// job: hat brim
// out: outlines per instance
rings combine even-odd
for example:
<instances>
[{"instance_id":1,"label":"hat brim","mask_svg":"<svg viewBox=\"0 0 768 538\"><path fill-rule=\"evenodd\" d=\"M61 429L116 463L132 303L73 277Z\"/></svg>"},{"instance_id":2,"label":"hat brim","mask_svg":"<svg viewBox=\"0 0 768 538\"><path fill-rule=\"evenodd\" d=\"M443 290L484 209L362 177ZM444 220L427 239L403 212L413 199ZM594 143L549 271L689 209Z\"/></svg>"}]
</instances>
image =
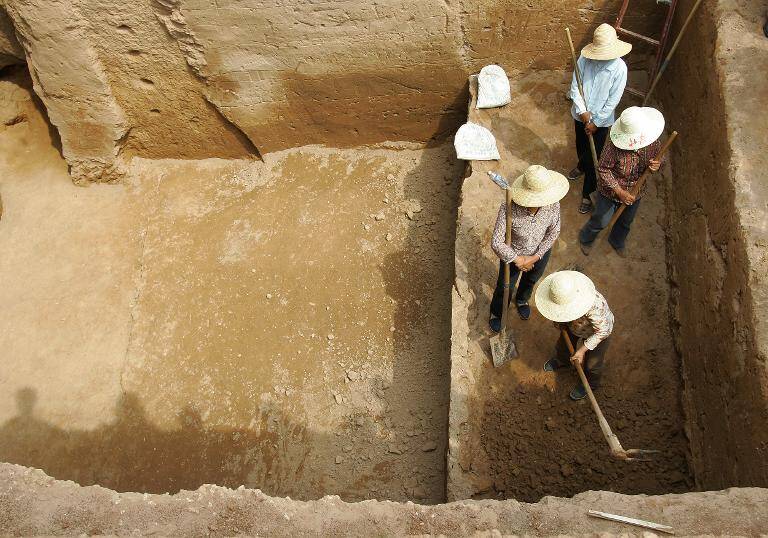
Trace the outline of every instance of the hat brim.
<instances>
[{"instance_id":1,"label":"hat brim","mask_svg":"<svg viewBox=\"0 0 768 538\"><path fill-rule=\"evenodd\" d=\"M659 138L663 132L665 125L665 120L663 114L654 108L650 107L641 107L641 109L646 116L646 126L642 132L632 133L628 133L623 131L619 128L620 122L616 122L611 126L610 133L611 142L618 148L626 150L636 150L648 146Z\"/></svg>"},{"instance_id":2,"label":"hat brim","mask_svg":"<svg viewBox=\"0 0 768 538\"><path fill-rule=\"evenodd\" d=\"M552 321L563 323L575 320L586 314L594 304L596 288L591 279L579 271L561 271L549 275L540 282L535 292L535 301L537 310L546 318ZM550 299L550 291L554 276L559 275L564 272L574 279L576 291L574 300L565 305L558 304Z\"/></svg>"},{"instance_id":3,"label":"hat brim","mask_svg":"<svg viewBox=\"0 0 768 538\"><path fill-rule=\"evenodd\" d=\"M541 207L555 203L561 200L568 192L570 187L569 182L565 176L557 172L550 170L546 170L551 179L551 185L547 190L539 192L530 191L523 187L524 174L517 177L512 183L509 188L512 199L515 203L523 207Z\"/></svg>"},{"instance_id":4,"label":"hat brim","mask_svg":"<svg viewBox=\"0 0 768 538\"><path fill-rule=\"evenodd\" d=\"M617 41L606 47L596 47L593 42L589 44L582 49L581 53L584 57L595 60L612 60L623 56L629 53L632 49L632 44L618 39Z\"/></svg>"}]
</instances>

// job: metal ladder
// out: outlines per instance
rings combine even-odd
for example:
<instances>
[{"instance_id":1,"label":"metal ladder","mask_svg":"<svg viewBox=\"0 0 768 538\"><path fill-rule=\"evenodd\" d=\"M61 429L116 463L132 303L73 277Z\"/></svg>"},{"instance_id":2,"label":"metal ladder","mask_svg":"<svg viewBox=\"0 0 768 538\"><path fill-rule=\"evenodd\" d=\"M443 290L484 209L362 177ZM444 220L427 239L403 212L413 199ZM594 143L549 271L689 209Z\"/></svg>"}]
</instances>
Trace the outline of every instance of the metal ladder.
<instances>
[{"instance_id":1,"label":"metal ladder","mask_svg":"<svg viewBox=\"0 0 768 538\"><path fill-rule=\"evenodd\" d=\"M656 58L648 80L650 85L659 69L663 59L663 55L665 48L675 10L678 0L657 0L657 3L662 3L667 5L667 13L660 36L658 40L626 29L622 27L623 20L629 6L629 0L623 0L622 5L615 23L615 29L620 36L625 36L648 44L656 48ZM636 88L626 87L626 92L639 97L644 98L647 92Z\"/></svg>"}]
</instances>

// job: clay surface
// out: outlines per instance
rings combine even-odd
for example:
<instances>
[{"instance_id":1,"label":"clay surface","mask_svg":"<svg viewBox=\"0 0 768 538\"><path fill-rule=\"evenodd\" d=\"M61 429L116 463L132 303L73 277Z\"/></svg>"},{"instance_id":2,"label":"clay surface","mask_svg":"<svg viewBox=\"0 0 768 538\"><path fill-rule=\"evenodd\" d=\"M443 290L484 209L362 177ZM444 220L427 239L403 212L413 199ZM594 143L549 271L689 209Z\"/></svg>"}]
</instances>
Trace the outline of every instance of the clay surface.
<instances>
[{"instance_id":1,"label":"clay surface","mask_svg":"<svg viewBox=\"0 0 768 538\"><path fill-rule=\"evenodd\" d=\"M699 488L718 488L734 485L768 484L768 391L768 326L765 317L768 295L766 255L768 247L768 213L765 202L768 192L766 182L768 131L765 122L755 121L755 111L764 109L768 94L768 42L761 30L766 17L760 1L726 1L704 2L668 71L668 82L659 94L672 126L680 132L680 142L674 148L676 180L670 191L669 262L674 304L673 316L677 345L683 361L693 466ZM679 8L686 14L693 2L683 1Z\"/></svg>"},{"instance_id":2,"label":"clay surface","mask_svg":"<svg viewBox=\"0 0 768 538\"><path fill-rule=\"evenodd\" d=\"M461 169L449 144L425 150L403 146L339 152L311 146L273 154L265 161L136 161L128 172L129 184L83 189L72 186L44 119L26 94L25 109L28 120L0 130L2 190L6 206L0 248L15 255L2 257L0 340L6 356L0 385L0 460L38 467L57 477L126 491L173 492L207 483L260 488L268 493L306 499L334 493L349 501L375 497L435 503L443 500L448 386L449 307L458 180Z\"/></svg>"},{"instance_id":3,"label":"clay surface","mask_svg":"<svg viewBox=\"0 0 768 538\"><path fill-rule=\"evenodd\" d=\"M150 535L219 536L244 535L269 536L572 536L656 536L636 528L588 517L587 510L594 509L655 521L672 526L678 536L720 535L741 536L758 536L768 528L768 490L755 488L731 489L726 491L657 496L630 496L607 492L585 492L571 499L547 498L534 505L513 501L466 501L433 506L373 500L349 504L334 496L308 502L270 497L259 491L208 486L172 495L120 494L101 487L79 487L72 483L56 481L39 471L0 463L0 528L12 535ZM705 506L707 517L700 517Z\"/></svg>"},{"instance_id":4,"label":"clay surface","mask_svg":"<svg viewBox=\"0 0 768 538\"><path fill-rule=\"evenodd\" d=\"M573 125L566 96L569 74L556 71L510 75L513 102L499 109L477 110L470 102L469 118L494 132L503 159L499 162L472 162L472 174L464 181L458 223L453 318L448 498L495 497L534 501L545 495L571 496L585 489L607 489L630 493L658 493L688 490L693 483L686 462L686 443L680 397L679 359L674 350L669 325L664 239L663 178L655 177L636 217L628 243L628 258L619 258L606 243L597 245L589 258L580 253L576 234L587 218L576 211L581 197L581 180L572 183L570 193L561 201L562 229L545 274L569 267L586 272L606 299L617 317L607 356L603 387L597 394L603 411L625 448L655 448L665 454L651 463L629 463L612 460L588 401L570 402L567 394L578 382L574 371L553 374L542 372L543 363L552 356L558 333L536 310L525 323L512 314L511 323L521 357L495 370L490 359L488 309L499 263L490 248L491 232L504 193L489 180L485 171L495 170L511 180L529 165L538 163L566 174L575 164ZM471 84L473 97L476 83L474 77Z\"/></svg>"}]
</instances>

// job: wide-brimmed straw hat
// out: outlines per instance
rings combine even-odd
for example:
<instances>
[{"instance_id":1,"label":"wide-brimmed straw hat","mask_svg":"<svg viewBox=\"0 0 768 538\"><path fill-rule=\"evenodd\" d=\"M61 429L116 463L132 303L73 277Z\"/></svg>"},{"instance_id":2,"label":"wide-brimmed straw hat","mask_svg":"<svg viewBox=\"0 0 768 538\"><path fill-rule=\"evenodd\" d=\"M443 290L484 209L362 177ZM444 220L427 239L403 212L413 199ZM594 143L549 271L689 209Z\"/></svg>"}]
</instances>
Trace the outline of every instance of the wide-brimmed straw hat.
<instances>
[{"instance_id":1,"label":"wide-brimmed straw hat","mask_svg":"<svg viewBox=\"0 0 768 538\"><path fill-rule=\"evenodd\" d=\"M651 107L639 107L633 106L624 110L617 121L612 126L610 132L611 141L616 147L627 150L636 150L649 145L659 138L664 129L665 120L661 112Z\"/></svg>"},{"instance_id":2,"label":"wide-brimmed straw hat","mask_svg":"<svg viewBox=\"0 0 768 538\"><path fill-rule=\"evenodd\" d=\"M532 165L527 168L524 173L515 179L510 186L511 196L515 203L524 207L542 207L559 201L566 195L569 189L569 182L564 175L539 165Z\"/></svg>"},{"instance_id":3,"label":"wide-brimmed straw hat","mask_svg":"<svg viewBox=\"0 0 768 538\"><path fill-rule=\"evenodd\" d=\"M535 292L536 307L545 318L557 322L568 322L578 319L587 313L595 302L595 285L586 275L577 271L559 271L548 276L541 281Z\"/></svg>"},{"instance_id":4,"label":"wide-brimmed straw hat","mask_svg":"<svg viewBox=\"0 0 768 538\"><path fill-rule=\"evenodd\" d=\"M593 35L593 41L582 49L582 55L587 58L595 60L611 60L625 55L631 51L632 44L619 40L615 29L609 24L603 23L596 28Z\"/></svg>"}]
</instances>

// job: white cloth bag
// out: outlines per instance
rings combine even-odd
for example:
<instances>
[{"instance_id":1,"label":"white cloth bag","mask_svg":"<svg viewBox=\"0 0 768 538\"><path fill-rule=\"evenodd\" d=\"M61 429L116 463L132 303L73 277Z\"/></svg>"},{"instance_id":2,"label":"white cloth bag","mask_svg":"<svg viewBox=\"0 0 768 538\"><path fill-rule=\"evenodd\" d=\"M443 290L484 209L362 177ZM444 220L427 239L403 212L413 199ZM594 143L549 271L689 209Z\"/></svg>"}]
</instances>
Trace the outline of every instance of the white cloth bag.
<instances>
[{"instance_id":1,"label":"white cloth bag","mask_svg":"<svg viewBox=\"0 0 768 538\"><path fill-rule=\"evenodd\" d=\"M508 78L503 68L497 65L489 65L482 68L478 77L478 93L476 105L477 109L491 108L503 106L511 102L511 92Z\"/></svg>"},{"instance_id":2,"label":"white cloth bag","mask_svg":"<svg viewBox=\"0 0 768 538\"><path fill-rule=\"evenodd\" d=\"M467 160L499 160L500 157L495 138L491 132L486 128L471 122L468 122L459 128L455 136L454 143L458 159Z\"/></svg>"}]
</instances>

